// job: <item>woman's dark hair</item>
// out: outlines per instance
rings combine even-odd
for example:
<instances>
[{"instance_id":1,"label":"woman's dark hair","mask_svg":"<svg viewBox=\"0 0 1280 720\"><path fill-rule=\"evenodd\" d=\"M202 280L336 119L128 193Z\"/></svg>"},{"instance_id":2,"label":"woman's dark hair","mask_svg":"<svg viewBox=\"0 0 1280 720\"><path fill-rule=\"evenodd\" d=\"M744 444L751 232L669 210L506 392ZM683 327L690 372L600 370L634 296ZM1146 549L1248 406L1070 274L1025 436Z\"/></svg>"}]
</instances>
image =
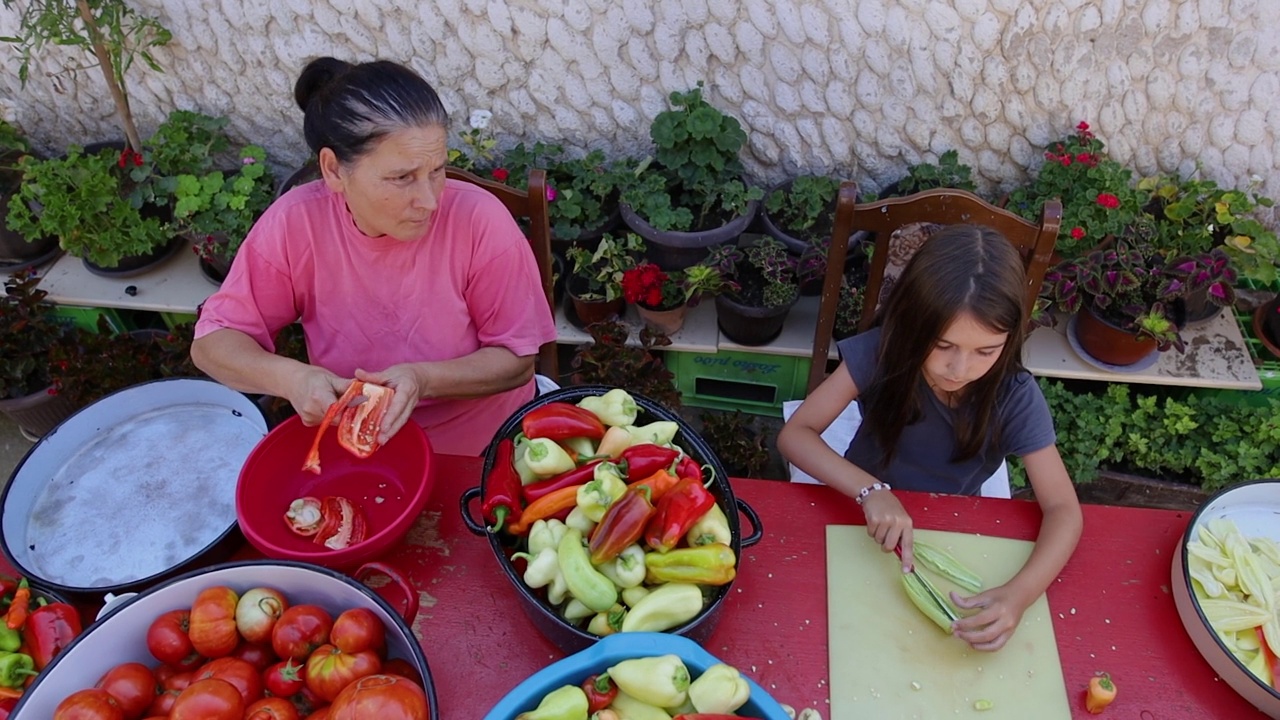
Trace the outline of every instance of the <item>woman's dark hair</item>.
<instances>
[{"instance_id":1,"label":"woman's dark hair","mask_svg":"<svg viewBox=\"0 0 1280 720\"><path fill-rule=\"evenodd\" d=\"M924 363L951 322L961 311L967 311L981 324L996 332L1008 332L1008 339L992 369L966 387L954 422L957 441L953 462L975 457L989 437L997 444L999 427L993 420L1001 385L1006 376L1021 369L1021 353L1025 330L1023 316L1025 281L1023 260L1016 248L1003 236L990 228L971 225L952 225L937 232L916 253L893 288L877 320L881 328L877 375L863 396L868 423L884 453L881 462L886 465L892 460L904 427L920 419L929 389L921 381Z\"/></svg>"},{"instance_id":2,"label":"woman's dark hair","mask_svg":"<svg viewBox=\"0 0 1280 720\"><path fill-rule=\"evenodd\" d=\"M447 129L448 115L437 94L427 81L410 69L388 60L354 64L324 56L308 63L295 83L294 99L304 113L304 137L313 154L318 154L321 148L329 147L343 164L354 161L370 149L370 144L393 131L407 128L437 126Z\"/></svg>"}]
</instances>

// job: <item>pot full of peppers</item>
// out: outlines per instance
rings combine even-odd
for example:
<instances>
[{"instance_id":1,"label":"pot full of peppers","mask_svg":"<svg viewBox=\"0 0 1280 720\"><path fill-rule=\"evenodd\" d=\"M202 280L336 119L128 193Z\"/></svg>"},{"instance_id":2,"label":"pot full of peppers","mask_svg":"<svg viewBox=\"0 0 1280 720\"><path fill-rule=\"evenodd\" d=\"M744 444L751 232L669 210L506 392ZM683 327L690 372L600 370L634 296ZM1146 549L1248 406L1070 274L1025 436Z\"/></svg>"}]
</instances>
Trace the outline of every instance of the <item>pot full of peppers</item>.
<instances>
[{"instance_id":1,"label":"pot full of peppers","mask_svg":"<svg viewBox=\"0 0 1280 720\"><path fill-rule=\"evenodd\" d=\"M53 659L81 633L82 626L78 610L64 601L52 600L41 591L33 590L25 578L16 579L0 575L0 720L5 720L16 706L24 690Z\"/></svg>"},{"instance_id":2,"label":"pot full of peppers","mask_svg":"<svg viewBox=\"0 0 1280 720\"><path fill-rule=\"evenodd\" d=\"M487 452L483 485L463 495L463 516L474 533L487 535L505 572L515 584L535 625L566 651L581 649L599 638L619 632L675 632L699 639L710 633L729 584L736 578L739 549L758 540L762 531L753 510L735 498L718 460L681 418L651 401L615 387L577 386L539 397L508 420ZM750 518L756 532L745 541L739 537L737 517L740 510ZM484 526L470 516L470 501L479 499Z\"/></svg>"}]
</instances>

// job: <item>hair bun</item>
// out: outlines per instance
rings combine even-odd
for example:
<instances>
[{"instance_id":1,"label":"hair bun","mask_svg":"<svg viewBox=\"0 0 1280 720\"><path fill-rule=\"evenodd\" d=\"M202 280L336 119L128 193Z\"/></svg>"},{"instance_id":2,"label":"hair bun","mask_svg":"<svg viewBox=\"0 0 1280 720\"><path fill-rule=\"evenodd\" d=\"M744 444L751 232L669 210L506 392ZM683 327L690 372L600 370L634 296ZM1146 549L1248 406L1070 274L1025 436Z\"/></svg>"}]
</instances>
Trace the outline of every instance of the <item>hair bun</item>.
<instances>
[{"instance_id":1,"label":"hair bun","mask_svg":"<svg viewBox=\"0 0 1280 720\"><path fill-rule=\"evenodd\" d=\"M354 66L348 62L329 57L321 57L311 61L304 67L295 84L294 91L295 101L300 109L305 113L311 101L323 90L338 77L351 70Z\"/></svg>"}]
</instances>

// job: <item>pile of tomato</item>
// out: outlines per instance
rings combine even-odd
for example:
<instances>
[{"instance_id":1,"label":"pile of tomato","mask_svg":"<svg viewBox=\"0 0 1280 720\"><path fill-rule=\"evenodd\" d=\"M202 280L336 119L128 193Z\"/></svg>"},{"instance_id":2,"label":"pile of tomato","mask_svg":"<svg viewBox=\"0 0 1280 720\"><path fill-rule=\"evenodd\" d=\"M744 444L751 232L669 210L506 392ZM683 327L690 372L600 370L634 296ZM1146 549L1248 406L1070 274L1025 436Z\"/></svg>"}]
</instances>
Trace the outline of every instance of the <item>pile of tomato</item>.
<instances>
[{"instance_id":1,"label":"pile of tomato","mask_svg":"<svg viewBox=\"0 0 1280 720\"><path fill-rule=\"evenodd\" d=\"M386 629L380 618L368 608L351 608L335 617L317 604L291 605L282 593L270 587L257 587L240 594L227 586L214 586L201 591L192 606L163 613L150 624L145 642L157 665L126 661L108 670L92 688L77 691L59 703L53 720L136 720L158 718L174 720L351 720L362 717L383 720L427 720L429 709L421 678L411 662L387 657Z\"/></svg>"}]
</instances>

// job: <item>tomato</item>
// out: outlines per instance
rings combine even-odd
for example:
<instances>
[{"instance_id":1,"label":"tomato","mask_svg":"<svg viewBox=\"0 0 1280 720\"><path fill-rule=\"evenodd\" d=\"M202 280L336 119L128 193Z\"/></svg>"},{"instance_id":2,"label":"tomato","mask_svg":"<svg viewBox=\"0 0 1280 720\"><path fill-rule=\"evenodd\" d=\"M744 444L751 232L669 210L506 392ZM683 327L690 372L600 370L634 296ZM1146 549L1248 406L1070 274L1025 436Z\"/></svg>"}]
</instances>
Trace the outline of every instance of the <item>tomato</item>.
<instances>
[{"instance_id":1,"label":"tomato","mask_svg":"<svg viewBox=\"0 0 1280 720\"><path fill-rule=\"evenodd\" d=\"M153 716L162 716L167 717L171 711L175 701L182 691L181 689L166 689L156 696L148 710L148 713Z\"/></svg>"},{"instance_id":2,"label":"tomato","mask_svg":"<svg viewBox=\"0 0 1280 720\"><path fill-rule=\"evenodd\" d=\"M153 674L158 683L162 683L166 680L182 672L178 667L168 664L161 664L153 669Z\"/></svg>"},{"instance_id":3,"label":"tomato","mask_svg":"<svg viewBox=\"0 0 1280 720\"><path fill-rule=\"evenodd\" d=\"M245 708L245 704L240 692L227 681L216 678L206 678L193 683L178 696L169 715L170 720L242 720Z\"/></svg>"},{"instance_id":4,"label":"tomato","mask_svg":"<svg viewBox=\"0 0 1280 720\"><path fill-rule=\"evenodd\" d=\"M307 687L324 700L333 701L344 688L357 679L378 673L381 668L381 660L375 651L368 650L356 653L344 653L332 645L326 644L316 649L307 660L305 678Z\"/></svg>"},{"instance_id":5,"label":"tomato","mask_svg":"<svg viewBox=\"0 0 1280 720\"><path fill-rule=\"evenodd\" d=\"M125 720L125 715L117 701L103 689L94 688L77 691L65 698L56 708L52 720Z\"/></svg>"},{"instance_id":6,"label":"tomato","mask_svg":"<svg viewBox=\"0 0 1280 720\"><path fill-rule=\"evenodd\" d=\"M315 605L304 605L290 606L283 614L272 631L272 647L278 657L284 659L304 660L318 647L327 642L333 623L332 618L327 611Z\"/></svg>"},{"instance_id":7,"label":"tomato","mask_svg":"<svg viewBox=\"0 0 1280 720\"><path fill-rule=\"evenodd\" d=\"M195 678L195 671L182 671L168 677L160 683L162 690L174 690L179 692L189 686Z\"/></svg>"},{"instance_id":8,"label":"tomato","mask_svg":"<svg viewBox=\"0 0 1280 720\"><path fill-rule=\"evenodd\" d=\"M394 658L384 662L382 670L382 674L397 675L408 679L420 685L422 684L421 675L412 663L402 658Z\"/></svg>"},{"instance_id":9,"label":"tomato","mask_svg":"<svg viewBox=\"0 0 1280 720\"><path fill-rule=\"evenodd\" d=\"M297 709L287 700L281 697L271 697L257 701L248 707L243 720L297 720L301 717Z\"/></svg>"},{"instance_id":10,"label":"tomato","mask_svg":"<svg viewBox=\"0 0 1280 720\"><path fill-rule=\"evenodd\" d=\"M340 693L331 706L328 720L367 720L372 717L381 720L427 720L428 708L425 694L421 687L405 678L391 675L371 675L353 682Z\"/></svg>"},{"instance_id":11,"label":"tomato","mask_svg":"<svg viewBox=\"0 0 1280 720\"><path fill-rule=\"evenodd\" d=\"M196 656L198 665L199 657L192 644L188 633L189 629L190 611L179 609L164 613L153 621L146 634L146 642L149 650L156 659L165 664L180 665L190 661L191 656Z\"/></svg>"},{"instance_id":12,"label":"tomato","mask_svg":"<svg viewBox=\"0 0 1280 720\"><path fill-rule=\"evenodd\" d=\"M263 695L263 682L259 671L246 661L230 657L223 657L211 661L196 672L193 682L211 678L221 679L231 684L239 691L246 706L260 699Z\"/></svg>"},{"instance_id":13,"label":"tomato","mask_svg":"<svg viewBox=\"0 0 1280 720\"><path fill-rule=\"evenodd\" d=\"M270 640L273 627L283 613L288 608L289 604L281 592L272 588L258 587L247 591L238 600L235 611L235 622L240 635L246 640L252 643L264 643Z\"/></svg>"},{"instance_id":14,"label":"tomato","mask_svg":"<svg viewBox=\"0 0 1280 720\"><path fill-rule=\"evenodd\" d=\"M291 659L273 665L263 673L263 679L266 690L273 696L282 697L289 697L301 691L305 684L306 663L294 663Z\"/></svg>"},{"instance_id":15,"label":"tomato","mask_svg":"<svg viewBox=\"0 0 1280 720\"><path fill-rule=\"evenodd\" d=\"M145 713L161 690L151 669L142 663L128 662L117 665L106 672L98 681L94 687L104 689L117 702L127 720L135 720Z\"/></svg>"},{"instance_id":16,"label":"tomato","mask_svg":"<svg viewBox=\"0 0 1280 720\"><path fill-rule=\"evenodd\" d=\"M266 669L276 662L276 657L273 650L267 645L246 642L242 642L230 656L244 660L255 667L260 672Z\"/></svg>"},{"instance_id":17,"label":"tomato","mask_svg":"<svg viewBox=\"0 0 1280 720\"><path fill-rule=\"evenodd\" d=\"M331 710L332 706L327 706L320 709L307 716L307 720L330 720L331 716Z\"/></svg>"},{"instance_id":18,"label":"tomato","mask_svg":"<svg viewBox=\"0 0 1280 720\"><path fill-rule=\"evenodd\" d=\"M207 658L219 658L229 655L241 641L236 626L235 615L238 598L236 591L224 586L215 586L204 590L199 593L191 609L189 633L192 644L197 652Z\"/></svg>"},{"instance_id":19,"label":"tomato","mask_svg":"<svg viewBox=\"0 0 1280 720\"><path fill-rule=\"evenodd\" d=\"M367 650L373 650L381 656L385 649L385 626L379 617L368 608L352 608L341 613L335 620L330 635L330 642L345 653L355 653Z\"/></svg>"}]
</instances>

